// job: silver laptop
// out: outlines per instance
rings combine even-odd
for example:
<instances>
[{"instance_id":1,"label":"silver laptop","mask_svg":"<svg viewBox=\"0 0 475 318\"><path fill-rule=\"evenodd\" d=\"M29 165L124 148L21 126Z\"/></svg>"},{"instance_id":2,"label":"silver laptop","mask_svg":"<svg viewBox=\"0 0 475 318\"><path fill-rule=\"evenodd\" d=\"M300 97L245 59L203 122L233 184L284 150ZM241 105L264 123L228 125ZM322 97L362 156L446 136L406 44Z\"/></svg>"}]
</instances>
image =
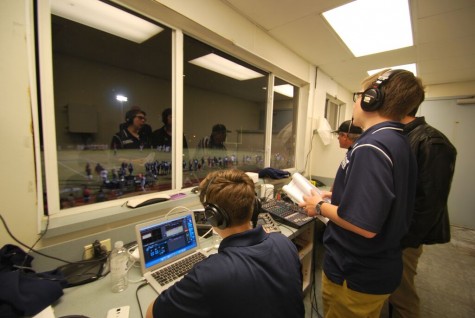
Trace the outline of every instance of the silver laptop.
<instances>
[{"instance_id":1,"label":"silver laptop","mask_svg":"<svg viewBox=\"0 0 475 318\"><path fill-rule=\"evenodd\" d=\"M159 293L168 288L178 281L198 262L204 259L207 255L200 250L199 243L199 238L193 212L189 211L171 215L166 218L162 218L136 225L136 235L139 251L142 274L148 283Z\"/></svg>"}]
</instances>

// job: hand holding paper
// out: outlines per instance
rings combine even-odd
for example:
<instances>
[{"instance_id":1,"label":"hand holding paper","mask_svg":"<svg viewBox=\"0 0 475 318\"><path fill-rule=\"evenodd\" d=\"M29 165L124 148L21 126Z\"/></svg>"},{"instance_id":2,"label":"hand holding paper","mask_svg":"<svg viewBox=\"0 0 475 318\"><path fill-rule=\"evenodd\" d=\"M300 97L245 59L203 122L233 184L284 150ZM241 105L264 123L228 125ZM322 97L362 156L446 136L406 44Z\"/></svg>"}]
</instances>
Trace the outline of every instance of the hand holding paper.
<instances>
[{"instance_id":1,"label":"hand holding paper","mask_svg":"<svg viewBox=\"0 0 475 318\"><path fill-rule=\"evenodd\" d=\"M282 190L291 198L293 202L297 203L300 207L305 205L305 201L302 196L314 196L313 191L314 191L324 200L330 204L330 198L322 198L322 195L324 195L321 190L316 187L307 179L297 172L292 175L292 181L287 185L283 186ZM316 217L326 224L328 222L328 218L319 215ZM316 200L315 204L319 201L320 200Z\"/></svg>"},{"instance_id":2,"label":"hand holding paper","mask_svg":"<svg viewBox=\"0 0 475 318\"><path fill-rule=\"evenodd\" d=\"M288 185L284 185L282 189L292 200L294 202L298 204L303 202L304 204L303 195L311 196L312 189L317 191L317 193L321 195L321 191L316 187L307 179L299 173L294 173L292 176L292 181Z\"/></svg>"}]
</instances>

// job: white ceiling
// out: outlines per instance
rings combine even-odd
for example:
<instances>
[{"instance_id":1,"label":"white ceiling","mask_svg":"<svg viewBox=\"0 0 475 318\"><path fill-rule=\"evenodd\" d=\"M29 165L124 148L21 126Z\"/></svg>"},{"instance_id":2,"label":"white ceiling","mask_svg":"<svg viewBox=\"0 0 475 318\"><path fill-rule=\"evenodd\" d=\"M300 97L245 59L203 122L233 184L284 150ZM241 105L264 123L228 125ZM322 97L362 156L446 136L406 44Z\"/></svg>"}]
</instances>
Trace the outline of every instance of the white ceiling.
<instances>
[{"instance_id":1,"label":"white ceiling","mask_svg":"<svg viewBox=\"0 0 475 318\"><path fill-rule=\"evenodd\" d=\"M221 0L225 3L257 25L277 40L309 62L315 65L341 85L351 91L359 91L361 80L369 75L365 71L390 66L417 63L417 73L426 85L475 81L475 0L409 0L411 10L414 39L414 46L393 51L355 58L324 19L321 13L349 2L348 0ZM389 15L374 23L374 28L384 28L385 24L396 23ZM360 39L364 41L364 33Z\"/></svg>"}]
</instances>

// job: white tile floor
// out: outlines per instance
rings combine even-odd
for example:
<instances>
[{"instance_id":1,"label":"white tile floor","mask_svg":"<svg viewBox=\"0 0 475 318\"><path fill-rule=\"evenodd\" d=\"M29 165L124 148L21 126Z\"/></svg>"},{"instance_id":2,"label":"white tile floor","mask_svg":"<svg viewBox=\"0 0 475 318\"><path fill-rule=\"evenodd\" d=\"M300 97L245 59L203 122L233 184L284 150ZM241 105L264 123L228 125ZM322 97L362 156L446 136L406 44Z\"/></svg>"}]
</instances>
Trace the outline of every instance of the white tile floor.
<instances>
[{"instance_id":1,"label":"white tile floor","mask_svg":"<svg viewBox=\"0 0 475 318\"><path fill-rule=\"evenodd\" d=\"M468 318L475 317L475 230L466 229L452 226L452 239L450 243L424 246L424 251L419 261L418 272L416 283L421 301L421 318ZM315 288L319 313L323 314L321 296L321 244L318 253L315 276L316 281ZM318 317L317 313L310 310L312 293L308 292L305 298L306 313L305 318ZM383 311L381 317L388 317L387 311Z\"/></svg>"}]
</instances>

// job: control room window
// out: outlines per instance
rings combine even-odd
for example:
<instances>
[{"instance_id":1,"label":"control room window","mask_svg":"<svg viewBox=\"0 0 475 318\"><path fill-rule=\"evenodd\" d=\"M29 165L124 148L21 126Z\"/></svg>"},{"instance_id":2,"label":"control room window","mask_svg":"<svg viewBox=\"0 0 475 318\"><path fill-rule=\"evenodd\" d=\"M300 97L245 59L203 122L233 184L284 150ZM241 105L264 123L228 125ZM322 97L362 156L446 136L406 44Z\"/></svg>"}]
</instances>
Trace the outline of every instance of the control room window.
<instances>
[{"instance_id":1,"label":"control room window","mask_svg":"<svg viewBox=\"0 0 475 318\"><path fill-rule=\"evenodd\" d=\"M330 125L332 130L336 130L339 126L340 122L340 117L343 112L344 104L340 101L332 97L327 95L325 107L325 117Z\"/></svg>"},{"instance_id":2,"label":"control room window","mask_svg":"<svg viewBox=\"0 0 475 318\"><path fill-rule=\"evenodd\" d=\"M266 115L268 74L261 70L205 44L189 36L184 36L184 103L183 110L184 124L183 128L188 147L184 152L183 171L183 183L185 187L196 185L212 170L221 169L237 168L246 171L252 171L256 172L264 167L265 127L262 123ZM213 68L218 64L220 68Z\"/></svg>"},{"instance_id":3,"label":"control room window","mask_svg":"<svg viewBox=\"0 0 475 318\"><path fill-rule=\"evenodd\" d=\"M256 173L268 164L276 168L290 168L295 166L295 137L298 97L298 88L247 62L241 60L191 37L108 1L78 1L74 11L81 12L82 5L88 2L102 7L83 13L82 18L72 17L67 0L39 1L38 50L40 98L39 106L40 142L45 213L52 215L64 211L65 215L114 207L131 197L151 192L174 190L196 186L211 170L235 168ZM120 26L136 23L134 30L141 24L147 29L145 38L134 38L110 28L114 19L103 17L99 18L108 28L86 22L83 18L110 9L119 15ZM183 150L179 151L172 150L172 122L183 130ZM239 69L240 76L206 66L202 59ZM274 79L273 106L268 99L269 84ZM291 96L278 91L279 86L290 87ZM176 110L184 122L177 122L172 110ZM172 94L180 92L183 77L183 97ZM184 73L172 74L172 70L180 70L180 62ZM272 117L273 127L266 127Z\"/></svg>"},{"instance_id":4,"label":"control room window","mask_svg":"<svg viewBox=\"0 0 475 318\"><path fill-rule=\"evenodd\" d=\"M81 18L72 15L88 8L80 6L69 11L67 1L52 1L51 19L53 87L54 101L50 103L44 99L42 105L43 128L48 128L47 123L55 122L55 140L43 138L52 134L42 132L41 149L50 151L42 156L45 160L44 188L48 195L45 206L50 208L50 214L62 210L114 200L152 191L171 189L171 161L161 156L171 150L153 145L152 132L162 127L162 111L171 106L172 34L171 29L145 18L100 1L92 1L101 7L83 12ZM113 19L108 16L96 17L109 28L104 30L100 24L82 19L97 13L109 13L119 17L119 25L113 26ZM143 32L124 33L124 24L134 31L143 26ZM56 180L47 180L45 175L57 176ZM39 85L48 85L43 80Z\"/></svg>"},{"instance_id":5,"label":"control room window","mask_svg":"<svg viewBox=\"0 0 475 318\"><path fill-rule=\"evenodd\" d=\"M283 80L276 77L274 83L273 105L272 132L271 163L272 168L285 169L295 167L295 146L297 125L296 124L298 105L298 99L299 91L297 87Z\"/></svg>"}]
</instances>

